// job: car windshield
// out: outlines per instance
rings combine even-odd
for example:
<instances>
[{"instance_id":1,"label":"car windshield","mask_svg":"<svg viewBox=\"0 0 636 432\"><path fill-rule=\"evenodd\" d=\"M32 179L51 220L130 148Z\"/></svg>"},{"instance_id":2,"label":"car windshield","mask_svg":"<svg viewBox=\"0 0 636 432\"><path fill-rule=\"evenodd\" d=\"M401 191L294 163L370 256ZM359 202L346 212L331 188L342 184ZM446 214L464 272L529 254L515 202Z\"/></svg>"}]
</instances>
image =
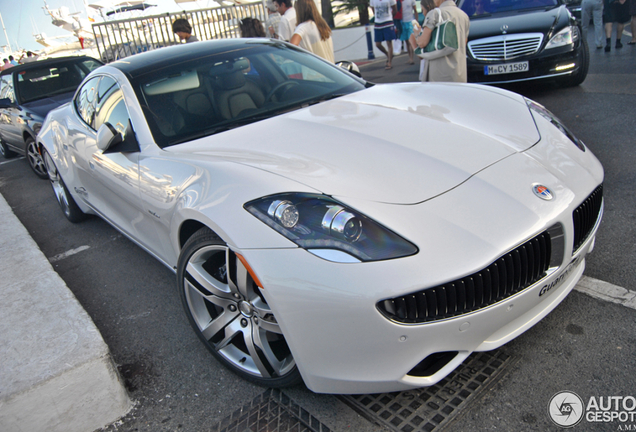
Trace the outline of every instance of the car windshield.
<instances>
[{"instance_id":1,"label":"car windshield","mask_svg":"<svg viewBox=\"0 0 636 432\"><path fill-rule=\"evenodd\" d=\"M21 103L27 103L56 95L75 91L84 78L93 70L102 65L101 63L93 59L88 59L81 61L73 60L57 63L50 63L44 64L40 67L30 68L26 70L18 72L17 83L18 96Z\"/></svg>"},{"instance_id":2,"label":"car windshield","mask_svg":"<svg viewBox=\"0 0 636 432\"><path fill-rule=\"evenodd\" d=\"M156 143L162 148L220 132L363 89L366 83L345 72L339 68L303 51L282 43L261 41L257 43L250 43L221 52L175 64L133 79L132 83Z\"/></svg>"},{"instance_id":3,"label":"car windshield","mask_svg":"<svg viewBox=\"0 0 636 432\"><path fill-rule=\"evenodd\" d=\"M560 5L559 0L464 0L461 5L461 9L470 17L477 16L485 16L496 13L509 12L515 12L533 9L541 9L550 8Z\"/></svg>"}]
</instances>

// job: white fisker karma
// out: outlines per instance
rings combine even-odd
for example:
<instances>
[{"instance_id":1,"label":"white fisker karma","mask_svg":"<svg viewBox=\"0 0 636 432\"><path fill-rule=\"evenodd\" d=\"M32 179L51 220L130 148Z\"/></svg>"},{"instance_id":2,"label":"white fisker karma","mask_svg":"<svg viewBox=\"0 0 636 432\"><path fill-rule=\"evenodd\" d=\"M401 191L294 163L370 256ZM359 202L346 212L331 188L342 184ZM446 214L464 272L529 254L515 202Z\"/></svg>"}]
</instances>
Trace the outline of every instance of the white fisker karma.
<instances>
[{"instance_id":1,"label":"white fisker karma","mask_svg":"<svg viewBox=\"0 0 636 432\"><path fill-rule=\"evenodd\" d=\"M395 391L436 384L474 352L497 348L529 329L563 300L581 277L603 213L603 168L592 152L544 107L517 94L500 89L470 84L414 83L374 85L303 50L281 42L262 39L237 39L180 45L137 55L96 69L80 85L72 102L50 113L38 137L55 195L67 219L76 223L90 213L104 219L175 272L181 300L194 331L217 360L242 377L262 385L280 387L303 381L310 390L327 393L358 393Z\"/></svg>"}]
</instances>

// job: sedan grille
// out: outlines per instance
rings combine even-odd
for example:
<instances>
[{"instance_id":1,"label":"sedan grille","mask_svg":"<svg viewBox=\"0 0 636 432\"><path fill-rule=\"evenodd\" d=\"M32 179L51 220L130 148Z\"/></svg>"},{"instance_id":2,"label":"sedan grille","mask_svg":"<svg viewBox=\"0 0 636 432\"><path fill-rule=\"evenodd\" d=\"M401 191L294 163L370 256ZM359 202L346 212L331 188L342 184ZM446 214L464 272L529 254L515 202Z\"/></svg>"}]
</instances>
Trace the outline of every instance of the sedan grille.
<instances>
[{"instance_id":1,"label":"sedan grille","mask_svg":"<svg viewBox=\"0 0 636 432\"><path fill-rule=\"evenodd\" d=\"M546 276L551 263L552 243L549 229L504 255L482 270L460 279L438 286L403 296L381 301L376 305L380 312L389 319L403 323L424 323L462 315L484 308L507 298L534 284Z\"/></svg>"},{"instance_id":2,"label":"sedan grille","mask_svg":"<svg viewBox=\"0 0 636 432\"><path fill-rule=\"evenodd\" d=\"M582 204L573 211L574 237L574 243L573 250L576 252L589 236L594 227L595 226L599 216L603 199L603 186L602 184L594 190Z\"/></svg>"},{"instance_id":3,"label":"sedan grille","mask_svg":"<svg viewBox=\"0 0 636 432\"><path fill-rule=\"evenodd\" d=\"M469 42L468 47L471 54L476 60L489 61L499 61L512 59L533 54L537 52L541 46L543 38L543 33L527 33L523 34L503 35L480 39Z\"/></svg>"}]
</instances>

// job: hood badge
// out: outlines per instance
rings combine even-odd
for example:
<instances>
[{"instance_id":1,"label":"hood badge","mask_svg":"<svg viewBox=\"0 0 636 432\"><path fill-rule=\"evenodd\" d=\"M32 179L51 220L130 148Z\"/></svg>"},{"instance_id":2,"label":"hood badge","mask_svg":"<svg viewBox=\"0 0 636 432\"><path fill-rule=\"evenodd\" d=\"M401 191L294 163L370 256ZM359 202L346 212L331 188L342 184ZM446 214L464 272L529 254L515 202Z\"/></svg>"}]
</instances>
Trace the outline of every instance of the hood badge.
<instances>
[{"instance_id":1,"label":"hood badge","mask_svg":"<svg viewBox=\"0 0 636 432\"><path fill-rule=\"evenodd\" d=\"M508 25L502 25L500 28L501 31L503 35L507 34L508 28L509 28Z\"/></svg>"},{"instance_id":2,"label":"hood badge","mask_svg":"<svg viewBox=\"0 0 636 432\"><path fill-rule=\"evenodd\" d=\"M550 190L545 186L537 184L533 186L533 191L535 195L542 199L547 201L552 200L554 196Z\"/></svg>"}]
</instances>

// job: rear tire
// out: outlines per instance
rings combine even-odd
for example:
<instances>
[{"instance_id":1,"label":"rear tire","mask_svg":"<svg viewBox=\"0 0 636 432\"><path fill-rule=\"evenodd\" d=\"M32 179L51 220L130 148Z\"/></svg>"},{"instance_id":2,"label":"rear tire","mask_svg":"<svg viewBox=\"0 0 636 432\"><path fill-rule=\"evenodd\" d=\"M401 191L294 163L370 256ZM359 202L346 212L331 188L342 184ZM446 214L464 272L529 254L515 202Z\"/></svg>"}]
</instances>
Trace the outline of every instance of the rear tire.
<instances>
[{"instance_id":1,"label":"rear tire","mask_svg":"<svg viewBox=\"0 0 636 432\"><path fill-rule=\"evenodd\" d=\"M44 159L40 153L38 146L33 138L29 137L25 143L25 153L30 166L38 177L42 179L50 178L49 177L46 166L44 162Z\"/></svg>"},{"instance_id":2,"label":"rear tire","mask_svg":"<svg viewBox=\"0 0 636 432\"><path fill-rule=\"evenodd\" d=\"M57 200L66 218L73 223L78 223L86 218L86 214L81 210L68 190L57 169L52 159L46 150L43 148L43 157L48 177L50 181Z\"/></svg>"}]
</instances>

